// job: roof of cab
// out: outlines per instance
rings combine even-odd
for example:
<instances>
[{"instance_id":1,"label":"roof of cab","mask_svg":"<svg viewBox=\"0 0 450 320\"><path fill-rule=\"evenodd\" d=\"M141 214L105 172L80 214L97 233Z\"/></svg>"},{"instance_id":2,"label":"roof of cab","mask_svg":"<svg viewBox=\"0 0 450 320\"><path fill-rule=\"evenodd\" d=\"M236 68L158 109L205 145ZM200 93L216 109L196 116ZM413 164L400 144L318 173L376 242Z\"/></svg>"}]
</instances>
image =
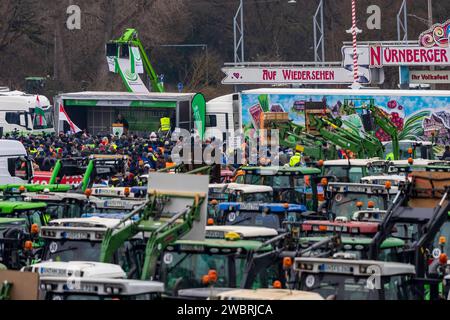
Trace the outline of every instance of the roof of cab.
<instances>
[{"instance_id":1,"label":"roof of cab","mask_svg":"<svg viewBox=\"0 0 450 320\"><path fill-rule=\"evenodd\" d=\"M370 163L377 162L383 162L383 160L377 159L349 159L351 160L343 159L340 159L336 160L330 160L324 161L324 166L349 166L347 165L356 166L366 166Z\"/></svg>"},{"instance_id":2,"label":"roof of cab","mask_svg":"<svg viewBox=\"0 0 450 320\"><path fill-rule=\"evenodd\" d=\"M26 268L26 270L39 273L42 276L65 276L67 271L80 272L82 278L116 278L125 279L127 275L123 269L118 265L95 262L76 261L68 262L57 262L49 261L36 264Z\"/></svg>"},{"instance_id":3,"label":"roof of cab","mask_svg":"<svg viewBox=\"0 0 450 320\"><path fill-rule=\"evenodd\" d=\"M77 218L59 219L50 221L48 227L65 227L69 226L74 227L82 227L113 228L119 223L120 219L114 219L102 218L94 216L87 218Z\"/></svg>"},{"instance_id":4,"label":"roof of cab","mask_svg":"<svg viewBox=\"0 0 450 320\"><path fill-rule=\"evenodd\" d=\"M219 248L238 249L242 248L246 250L255 250L266 251L271 250L271 246L262 247L263 243L261 241L251 240L241 240L233 241L221 239L206 239L204 240L179 240L174 243L177 245L198 246L215 247Z\"/></svg>"},{"instance_id":5,"label":"roof of cab","mask_svg":"<svg viewBox=\"0 0 450 320\"><path fill-rule=\"evenodd\" d=\"M364 183L370 182L378 180L383 181L391 181L404 182L406 181L406 177L401 175L377 175L375 176L368 176L361 178L361 181Z\"/></svg>"},{"instance_id":6,"label":"roof of cab","mask_svg":"<svg viewBox=\"0 0 450 320\"><path fill-rule=\"evenodd\" d=\"M218 298L221 300L262 300L325 300L322 296L317 293L304 291L284 289L267 289L258 289L254 290L250 289L240 289L223 292L218 294Z\"/></svg>"},{"instance_id":7,"label":"roof of cab","mask_svg":"<svg viewBox=\"0 0 450 320\"><path fill-rule=\"evenodd\" d=\"M225 225L221 226L206 226L206 231L222 231L226 233L230 232L234 232L242 235L245 240L245 238L266 237L274 237L278 235L278 233L275 229L263 227L247 226L234 226Z\"/></svg>"},{"instance_id":8,"label":"roof of cab","mask_svg":"<svg viewBox=\"0 0 450 320\"><path fill-rule=\"evenodd\" d=\"M349 236L343 235L341 238L343 244L346 245L350 244L351 245L368 245L372 242L372 238L364 237L353 236ZM401 239L397 238L388 238L383 241L380 247L382 249L386 249L396 247L405 247L405 241ZM326 236L320 237L316 236L314 237L304 237L300 238L300 242L317 242L325 240L327 238Z\"/></svg>"},{"instance_id":9,"label":"roof of cab","mask_svg":"<svg viewBox=\"0 0 450 320\"><path fill-rule=\"evenodd\" d=\"M6 201L0 201L0 214L10 214L16 211L22 211L29 210L46 208L47 204L43 202L22 202L16 201L18 202Z\"/></svg>"},{"instance_id":10,"label":"roof of cab","mask_svg":"<svg viewBox=\"0 0 450 320\"><path fill-rule=\"evenodd\" d=\"M2 150L1 155L1 157L16 156L22 156L27 155L26 149L25 148L21 142L16 140L0 140L0 149Z\"/></svg>"},{"instance_id":11,"label":"roof of cab","mask_svg":"<svg viewBox=\"0 0 450 320\"><path fill-rule=\"evenodd\" d=\"M290 173L295 174L295 173L300 174L306 175L319 174L321 173L321 170L316 168L306 167L293 167L273 166L270 166L266 167L242 167L241 170L248 171L257 171L259 174L264 175L288 174Z\"/></svg>"},{"instance_id":12,"label":"roof of cab","mask_svg":"<svg viewBox=\"0 0 450 320\"><path fill-rule=\"evenodd\" d=\"M310 270L306 272L317 273L324 272L323 269L318 267L327 264L334 264L354 266L371 266L378 267L381 272L381 276L391 276L405 274L409 274L414 275L416 272L414 266L410 264L391 262L378 261L366 260L348 260L338 259L316 258L300 257L295 259L295 264L314 264L313 270ZM359 272L359 268L352 268L352 272ZM333 273L332 271L327 273Z\"/></svg>"},{"instance_id":13,"label":"roof of cab","mask_svg":"<svg viewBox=\"0 0 450 320\"><path fill-rule=\"evenodd\" d=\"M230 191L240 191L245 194L246 193L256 193L269 192L273 192L273 188L269 186L261 185L238 184L235 183L230 183L225 191L225 192Z\"/></svg>"},{"instance_id":14,"label":"roof of cab","mask_svg":"<svg viewBox=\"0 0 450 320\"><path fill-rule=\"evenodd\" d=\"M80 193L66 192L51 193L49 192L26 192L21 195L25 198L31 198L31 200L41 200L46 202L47 201L62 201L67 199L83 201L87 201L88 199L86 195Z\"/></svg>"}]
</instances>

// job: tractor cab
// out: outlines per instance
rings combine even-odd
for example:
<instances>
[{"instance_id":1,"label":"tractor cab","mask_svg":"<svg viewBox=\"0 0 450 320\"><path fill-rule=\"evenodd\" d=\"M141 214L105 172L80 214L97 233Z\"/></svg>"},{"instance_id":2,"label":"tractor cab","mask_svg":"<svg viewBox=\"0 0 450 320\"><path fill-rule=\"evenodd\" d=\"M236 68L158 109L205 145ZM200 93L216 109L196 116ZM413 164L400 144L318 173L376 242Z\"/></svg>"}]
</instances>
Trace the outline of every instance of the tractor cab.
<instances>
[{"instance_id":1,"label":"tractor cab","mask_svg":"<svg viewBox=\"0 0 450 320\"><path fill-rule=\"evenodd\" d=\"M47 192L48 193L64 193L73 190L73 187L70 185L37 185L33 184L27 185L29 184L23 185L8 185L0 185L0 194L4 201L23 201L23 194L28 192L37 193Z\"/></svg>"},{"instance_id":2,"label":"tractor cab","mask_svg":"<svg viewBox=\"0 0 450 320\"><path fill-rule=\"evenodd\" d=\"M47 204L46 213L50 215L52 219L74 218L81 217L82 213L85 212L87 206L89 202L89 198L83 194L69 192L63 193L46 192L49 190L45 190L45 192L27 192L22 194L24 201L32 203L39 202L44 202Z\"/></svg>"},{"instance_id":3,"label":"tractor cab","mask_svg":"<svg viewBox=\"0 0 450 320\"><path fill-rule=\"evenodd\" d=\"M154 278L165 283L166 296L187 299L207 299L211 292L207 289L211 283L207 276L215 273L214 290L234 288L240 288L250 255L267 253L272 250L272 246L256 240L242 240L237 232L229 232L221 239L207 239L200 241L180 240L168 246L162 253L160 257L160 266ZM253 288L267 288L275 281L279 279L280 267L273 263L272 259L268 257L258 260L258 269L248 275L248 283L251 283ZM198 293L202 293L200 298Z\"/></svg>"},{"instance_id":4,"label":"tractor cab","mask_svg":"<svg viewBox=\"0 0 450 320\"><path fill-rule=\"evenodd\" d=\"M18 201L14 202L2 201L0 204L0 219L24 219L28 228L31 228L32 224L36 224L40 227L46 224L45 211L46 213L47 204L43 202L20 202Z\"/></svg>"},{"instance_id":5,"label":"tractor cab","mask_svg":"<svg viewBox=\"0 0 450 320\"><path fill-rule=\"evenodd\" d=\"M322 169L322 175L328 177L334 177L335 181L339 182L348 183L359 183L362 178L367 176L380 175L386 173L388 169L387 165L388 161L369 159L343 159L341 160L334 160L324 161Z\"/></svg>"},{"instance_id":6,"label":"tractor cab","mask_svg":"<svg viewBox=\"0 0 450 320\"><path fill-rule=\"evenodd\" d=\"M298 274L298 281L296 281L294 287L297 289L317 293L329 300L413 300L418 298L415 294L415 266L408 264L378 261L346 259L336 259L314 258L301 257L294 260L294 269Z\"/></svg>"},{"instance_id":7,"label":"tractor cab","mask_svg":"<svg viewBox=\"0 0 450 320\"><path fill-rule=\"evenodd\" d=\"M399 143L399 155L401 157L397 160L408 160L409 158L418 159L426 159L431 160L435 159L434 146L433 142L426 141L400 140ZM385 153L384 151L385 160L389 154L393 153L392 140L387 142L383 142Z\"/></svg>"},{"instance_id":8,"label":"tractor cab","mask_svg":"<svg viewBox=\"0 0 450 320\"><path fill-rule=\"evenodd\" d=\"M243 203L223 202L218 205L215 214L212 218L216 224L220 225L243 226L254 226L270 228L277 230L286 229L289 224L297 224L309 217L307 214L307 209L304 205L288 204L266 203Z\"/></svg>"},{"instance_id":9,"label":"tractor cab","mask_svg":"<svg viewBox=\"0 0 450 320\"><path fill-rule=\"evenodd\" d=\"M308 252L302 256L328 257L332 254L336 253L355 256L357 260L368 259L369 246L373 237L377 233L379 226L379 222L371 222L338 220L333 222L327 221L305 221L302 225L302 236L299 243L303 250L336 234L340 235L341 243L334 251L328 251L328 247L320 247L314 250ZM402 261L402 252L404 251L405 241L394 237L390 237L384 241L381 245L379 260L384 261L393 261L397 262Z\"/></svg>"},{"instance_id":10,"label":"tractor cab","mask_svg":"<svg viewBox=\"0 0 450 320\"><path fill-rule=\"evenodd\" d=\"M387 185L382 185L355 183L329 183L327 190L327 200L326 204L323 208L324 213L331 218L344 217L351 220L355 212L368 209L382 210L386 210L398 192L398 188Z\"/></svg>"},{"instance_id":11,"label":"tractor cab","mask_svg":"<svg viewBox=\"0 0 450 320\"><path fill-rule=\"evenodd\" d=\"M66 219L55 220L51 221L49 225L42 228L41 235L45 243L42 257L42 261L68 262L71 261L87 261L96 262L100 261L101 250L103 240L108 229L117 225L120 221L119 219L109 218L92 217L88 218ZM142 246L143 240L143 236L137 236L127 240L113 255L113 263L118 264L127 272L130 278L137 278L136 272L143 254L140 250Z\"/></svg>"},{"instance_id":12,"label":"tractor cab","mask_svg":"<svg viewBox=\"0 0 450 320\"><path fill-rule=\"evenodd\" d=\"M272 202L274 198L273 190L270 186L258 185L251 185L232 183L225 184L209 184L209 195L210 203L213 202L217 203L226 202L253 202L257 203L268 202Z\"/></svg>"},{"instance_id":13,"label":"tractor cab","mask_svg":"<svg viewBox=\"0 0 450 320\"><path fill-rule=\"evenodd\" d=\"M269 186L273 188L274 196L274 202L279 203L292 203L305 205L309 211L317 211L318 203L318 182L321 171L315 168L297 167L244 167L240 169L245 173L243 176L243 183L248 184Z\"/></svg>"}]
</instances>

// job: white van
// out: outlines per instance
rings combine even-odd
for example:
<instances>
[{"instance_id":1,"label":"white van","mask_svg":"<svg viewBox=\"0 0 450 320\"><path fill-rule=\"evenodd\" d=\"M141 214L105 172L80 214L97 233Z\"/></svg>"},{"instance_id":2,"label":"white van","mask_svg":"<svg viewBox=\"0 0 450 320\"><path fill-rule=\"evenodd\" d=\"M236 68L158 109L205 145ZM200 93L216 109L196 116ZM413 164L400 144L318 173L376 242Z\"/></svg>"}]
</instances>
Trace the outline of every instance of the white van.
<instances>
[{"instance_id":1,"label":"white van","mask_svg":"<svg viewBox=\"0 0 450 320\"><path fill-rule=\"evenodd\" d=\"M14 140L0 140L0 185L11 184L28 184L31 180L33 176L33 169L25 148L21 142Z\"/></svg>"},{"instance_id":2,"label":"white van","mask_svg":"<svg viewBox=\"0 0 450 320\"><path fill-rule=\"evenodd\" d=\"M55 132L54 125L54 108L46 97L41 95L31 95L18 91L0 91L0 134L13 133L32 133L36 134L45 133L51 133Z\"/></svg>"}]
</instances>

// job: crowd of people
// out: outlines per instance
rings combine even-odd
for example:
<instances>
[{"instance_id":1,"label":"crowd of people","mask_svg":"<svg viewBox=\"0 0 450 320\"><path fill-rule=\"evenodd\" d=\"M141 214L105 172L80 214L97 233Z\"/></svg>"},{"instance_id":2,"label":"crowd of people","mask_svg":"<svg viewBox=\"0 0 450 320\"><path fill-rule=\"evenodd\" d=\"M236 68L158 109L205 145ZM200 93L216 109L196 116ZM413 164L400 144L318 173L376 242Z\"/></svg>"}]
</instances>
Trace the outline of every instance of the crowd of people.
<instances>
[{"instance_id":1,"label":"crowd of people","mask_svg":"<svg viewBox=\"0 0 450 320\"><path fill-rule=\"evenodd\" d=\"M136 175L148 172L149 171L162 169L174 164L170 156L172 149L175 144L167 137L161 138L154 132L145 138L134 135L122 135L121 137L112 135L102 136L93 136L86 132L81 132L77 134L67 134L63 133L48 135L31 135L19 137L6 136L5 139L16 139L22 142L29 155L33 160L35 170L44 171L51 171L54 167L58 159L87 157L91 155L124 155L129 156L129 171Z\"/></svg>"},{"instance_id":2,"label":"crowd of people","mask_svg":"<svg viewBox=\"0 0 450 320\"><path fill-rule=\"evenodd\" d=\"M202 142L198 136L188 141L183 141L183 137L175 139L170 135L153 132L146 137L138 136L125 133L121 136L115 135L92 135L85 131L75 134L67 133L19 136L7 135L3 138L19 140L24 146L33 162L34 171L52 171L58 159L79 158L85 158L91 155L121 155L128 156L128 163L127 167L128 173L135 177L176 165L181 160L171 156L173 148L188 142L194 152L194 148L199 148L202 154L208 145L213 147L212 149L224 151L218 157L213 150L211 158L217 165L217 161L231 169L237 170L242 165L250 164L262 166L269 166L274 164L284 166L292 166L305 165L308 160L296 150L286 149L277 150L277 154L261 156L259 148L249 144L246 139L238 149L227 148L225 144L212 138ZM183 156L183 151L176 153Z\"/></svg>"}]
</instances>

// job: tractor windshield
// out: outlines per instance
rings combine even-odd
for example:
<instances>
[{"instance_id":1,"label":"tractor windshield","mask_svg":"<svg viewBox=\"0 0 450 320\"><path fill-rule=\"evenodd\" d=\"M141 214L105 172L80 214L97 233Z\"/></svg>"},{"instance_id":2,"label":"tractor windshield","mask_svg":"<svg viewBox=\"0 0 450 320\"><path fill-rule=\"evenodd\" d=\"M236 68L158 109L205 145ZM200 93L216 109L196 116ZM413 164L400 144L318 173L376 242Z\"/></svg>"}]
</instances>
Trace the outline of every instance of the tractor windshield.
<instances>
[{"instance_id":1,"label":"tractor windshield","mask_svg":"<svg viewBox=\"0 0 450 320\"><path fill-rule=\"evenodd\" d=\"M231 202L243 202L241 203L250 202L271 203L273 202L273 193L271 192L254 192L250 193L242 193L236 194L234 193L229 195L228 201Z\"/></svg>"},{"instance_id":2,"label":"tractor windshield","mask_svg":"<svg viewBox=\"0 0 450 320\"><path fill-rule=\"evenodd\" d=\"M209 270L216 270L218 275L218 279L215 286L220 288L236 288L240 286L241 279L245 269L246 261L246 256L235 252L228 254L220 254L173 252L165 252L163 255L163 261L160 280L164 282L167 294L171 295L176 291L182 289L204 288L205 286L202 282L203 276L208 274ZM261 272L254 276L253 285L259 288L269 287L276 278L276 272L271 272L271 267L267 267Z\"/></svg>"},{"instance_id":3,"label":"tractor windshield","mask_svg":"<svg viewBox=\"0 0 450 320\"><path fill-rule=\"evenodd\" d=\"M47 206L46 213L50 215L52 219L77 218L81 216L83 209L80 205L79 205L75 203L57 202L47 202Z\"/></svg>"},{"instance_id":4,"label":"tractor windshield","mask_svg":"<svg viewBox=\"0 0 450 320\"><path fill-rule=\"evenodd\" d=\"M44 224L42 218L43 213L39 210L25 210L23 211L16 211L10 214L0 216L2 217L0 218L11 218L24 219L26 222L29 228L32 224L36 224L40 227Z\"/></svg>"},{"instance_id":5,"label":"tractor windshield","mask_svg":"<svg viewBox=\"0 0 450 320\"><path fill-rule=\"evenodd\" d=\"M412 295L414 291L412 279L411 275L397 275L389 277L383 277L378 281L381 283L375 283L375 287L379 285L379 288L369 289L367 277L360 277L347 275L331 274L302 274L301 290L312 291L320 294L325 298L333 296L338 300L404 300L415 299Z\"/></svg>"},{"instance_id":6,"label":"tractor windshield","mask_svg":"<svg viewBox=\"0 0 450 320\"><path fill-rule=\"evenodd\" d=\"M54 241L49 241L46 244L46 253L44 257L44 261L66 262L73 261L90 261L94 262L99 260L101 247L101 242L87 241L65 240L56 240Z\"/></svg>"},{"instance_id":7,"label":"tractor windshield","mask_svg":"<svg viewBox=\"0 0 450 320\"><path fill-rule=\"evenodd\" d=\"M355 193L345 193L347 194L337 193L333 198L331 202L331 211L335 217L347 217L348 219L352 219L354 213L361 210L357 206L358 202L363 202L363 209L367 208L368 202L370 201L374 202L374 208L385 210L386 203L385 201L385 197L381 196L365 194Z\"/></svg>"}]
</instances>

